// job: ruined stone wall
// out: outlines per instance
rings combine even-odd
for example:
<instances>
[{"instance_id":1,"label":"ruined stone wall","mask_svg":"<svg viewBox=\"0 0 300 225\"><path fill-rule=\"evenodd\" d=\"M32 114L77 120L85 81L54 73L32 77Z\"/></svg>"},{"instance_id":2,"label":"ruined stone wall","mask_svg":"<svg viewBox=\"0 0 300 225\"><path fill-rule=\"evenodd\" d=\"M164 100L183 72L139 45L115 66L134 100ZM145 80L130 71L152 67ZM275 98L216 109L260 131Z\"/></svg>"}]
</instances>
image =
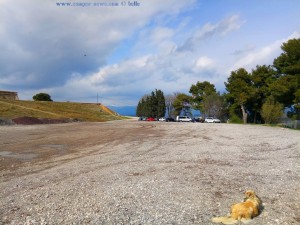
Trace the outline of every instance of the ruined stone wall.
<instances>
[{"instance_id":1,"label":"ruined stone wall","mask_svg":"<svg viewBox=\"0 0 300 225\"><path fill-rule=\"evenodd\" d=\"M0 100L19 100L18 95L18 93L16 92L4 91L0 91Z\"/></svg>"}]
</instances>

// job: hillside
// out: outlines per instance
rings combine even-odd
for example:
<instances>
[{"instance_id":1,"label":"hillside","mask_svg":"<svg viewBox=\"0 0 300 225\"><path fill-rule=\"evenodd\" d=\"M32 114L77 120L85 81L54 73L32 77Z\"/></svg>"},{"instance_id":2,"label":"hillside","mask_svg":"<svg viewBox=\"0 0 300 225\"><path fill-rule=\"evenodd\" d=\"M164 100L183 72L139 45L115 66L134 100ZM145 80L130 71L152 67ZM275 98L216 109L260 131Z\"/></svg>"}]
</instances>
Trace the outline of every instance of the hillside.
<instances>
[{"instance_id":1,"label":"hillside","mask_svg":"<svg viewBox=\"0 0 300 225\"><path fill-rule=\"evenodd\" d=\"M18 101L0 100L0 118L15 119L13 118L24 117L44 118L53 119L74 119L82 121L87 121L102 122L106 121L123 119L125 118L118 115L118 114L104 106L100 104L84 103L58 102L32 101Z\"/></svg>"}]
</instances>

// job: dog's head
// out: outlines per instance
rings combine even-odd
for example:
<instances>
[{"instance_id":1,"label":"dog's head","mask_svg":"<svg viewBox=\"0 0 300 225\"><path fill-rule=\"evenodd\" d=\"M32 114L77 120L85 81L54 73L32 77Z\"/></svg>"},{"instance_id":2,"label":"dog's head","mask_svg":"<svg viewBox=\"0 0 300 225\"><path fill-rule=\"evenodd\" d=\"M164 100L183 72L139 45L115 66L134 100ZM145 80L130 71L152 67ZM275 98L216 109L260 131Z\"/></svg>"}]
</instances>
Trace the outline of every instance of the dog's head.
<instances>
[{"instance_id":1,"label":"dog's head","mask_svg":"<svg viewBox=\"0 0 300 225\"><path fill-rule=\"evenodd\" d=\"M256 193L254 191L250 190L248 190L248 192L247 190L245 194L246 198L251 198L256 197Z\"/></svg>"}]
</instances>

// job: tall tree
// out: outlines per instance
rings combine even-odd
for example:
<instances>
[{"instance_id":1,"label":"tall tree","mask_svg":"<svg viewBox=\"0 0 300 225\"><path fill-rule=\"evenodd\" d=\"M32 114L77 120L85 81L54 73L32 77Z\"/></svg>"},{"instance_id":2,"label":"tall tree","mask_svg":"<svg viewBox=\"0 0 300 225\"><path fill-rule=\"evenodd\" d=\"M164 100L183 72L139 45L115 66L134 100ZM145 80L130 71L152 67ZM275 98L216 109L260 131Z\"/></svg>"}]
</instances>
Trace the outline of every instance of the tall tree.
<instances>
[{"instance_id":1,"label":"tall tree","mask_svg":"<svg viewBox=\"0 0 300 225\"><path fill-rule=\"evenodd\" d=\"M247 120L248 114L246 106L249 101L253 95L253 90L252 83L250 75L244 68L241 68L235 71L232 71L230 76L225 84L227 92L228 92L226 96L228 100L231 104L232 106L237 105L240 107L242 114L243 119L243 123L246 124Z\"/></svg>"},{"instance_id":2,"label":"tall tree","mask_svg":"<svg viewBox=\"0 0 300 225\"><path fill-rule=\"evenodd\" d=\"M137 106L136 112L136 116L141 117L146 115L145 110L145 100L142 98L139 102Z\"/></svg>"},{"instance_id":3,"label":"tall tree","mask_svg":"<svg viewBox=\"0 0 300 225\"><path fill-rule=\"evenodd\" d=\"M136 116L140 117L143 116L142 110L142 106L143 104L142 99L140 102L139 100L136 110Z\"/></svg>"},{"instance_id":4,"label":"tall tree","mask_svg":"<svg viewBox=\"0 0 300 225\"><path fill-rule=\"evenodd\" d=\"M191 96L188 95L183 93L178 93L180 94L177 94L176 98L173 104L175 111L176 115L180 115L180 113L188 114L191 112L189 112L191 108L191 100L192 100Z\"/></svg>"},{"instance_id":5,"label":"tall tree","mask_svg":"<svg viewBox=\"0 0 300 225\"><path fill-rule=\"evenodd\" d=\"M275 82L278 77L276 71L272 68L274 67L263 65L264 66L257 65L255 69L253 69L251 74L250 74L252 82L252 85L254 89L253 91L253 95L251 101L248 103L250 107L249 110L252 114L252 118L254 123L258 122L257 121L257 120L261 120L261 109L266 100L271 94L270 86Z\"/></svg>"},{"instance_id":6,"label":"tall tree","mask_svg":"<svg viewBox=\"0 0 300 225\"><path fill-rule=\"evenodd\" d=\"M164 93L160 90L155 89L157 90L155 90L155 94L157 101L157 106L156 117L163 117L165 116L166 108Z\"/></svg>"},{"instance_id":7,"label":"tall tree","mask_svg":"<svg viewBox=\"0 0 300 225\"><path fill-rule=\"evenodd\" d=\"M151 95L144 95L140 100L137 107L136 114L138 116L143 116L156 118L165 116L165 100L164 96L163 91L155 89L157 90L151 92Z\"/></svg>"},{"instance_id":8,"label":"tall tree","mask_svg":"<svg viewBox=\"0 0 300 225\"><path fill-rule=\"evenodd\" d=\"M149 95L144 95L140 100L137 107L136 111L136 115L140 117L146 116L148 115L150 110L148 109L150 109L149 104L150 100L149 102Z\"/></svg>"},{"instance_id":9,"label":"tall tree","mask_svg":"<svg viewBox=\"0 0 300 225\"><path fill-rule=\"evenodd\" d=\"M282 45L281 48L283 52L280 56L275 59L273 63L274 67L276 68L279 75L279 79L272 85L272 95L281 103L285 106L289 106L293 105L294 109L294 118L300 119L300 39L292 39Z\"/></svg>"},{"instance_id":10,"label":"tall tree","mask_svg":"<svg viewBox=\"0 0 300 225\"><path fill-rule=\"evenodd\" d=\"M152 91L150 96L149 99L150 110L148 116L153 118L157 117L157 113L158 103L157 98L154 91Z\"/></svg>"},{"instance_id":11,"label":"tall tree","mask_svg":"<svg viewBox=\"0 0 300 225\"><path fill-rule=\"evenodd\" d=\"M216 90L214 85L207 81L201 82L198 81L196 84L191 86L189 92L190 93L192 94L192 99L191 103L192 103L194 109L199 110L203 113L204 111L203 100L204 102L205 97L214 94L216 94Z\"/></svg>"}]
</instances>

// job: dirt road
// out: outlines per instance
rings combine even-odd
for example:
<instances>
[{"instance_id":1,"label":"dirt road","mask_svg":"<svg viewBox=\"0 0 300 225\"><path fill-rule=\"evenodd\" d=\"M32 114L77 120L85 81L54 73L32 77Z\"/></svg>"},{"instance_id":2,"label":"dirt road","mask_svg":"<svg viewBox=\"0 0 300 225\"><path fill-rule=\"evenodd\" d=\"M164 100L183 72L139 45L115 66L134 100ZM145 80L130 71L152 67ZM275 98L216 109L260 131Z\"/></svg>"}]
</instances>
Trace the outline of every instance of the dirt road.
<instances>
[{"instance_id":1,"label":"dirt road","mask_svg":"<svg viewBox=\"0 0 300 225\"><path fill-rule=\"evenodd\" d=\"M242 201L244 192L248 189L254 189L264 202L264 211L251 223L256 225L277 224L283 225L300 224L300 132L286 129L246 125L188 123L141 122L131 120L100 123L79 123L25 126L0 126L0 224L212 224L210 220L212 216L227 215L231 204Z\"/></svg>"}]
</instances>

